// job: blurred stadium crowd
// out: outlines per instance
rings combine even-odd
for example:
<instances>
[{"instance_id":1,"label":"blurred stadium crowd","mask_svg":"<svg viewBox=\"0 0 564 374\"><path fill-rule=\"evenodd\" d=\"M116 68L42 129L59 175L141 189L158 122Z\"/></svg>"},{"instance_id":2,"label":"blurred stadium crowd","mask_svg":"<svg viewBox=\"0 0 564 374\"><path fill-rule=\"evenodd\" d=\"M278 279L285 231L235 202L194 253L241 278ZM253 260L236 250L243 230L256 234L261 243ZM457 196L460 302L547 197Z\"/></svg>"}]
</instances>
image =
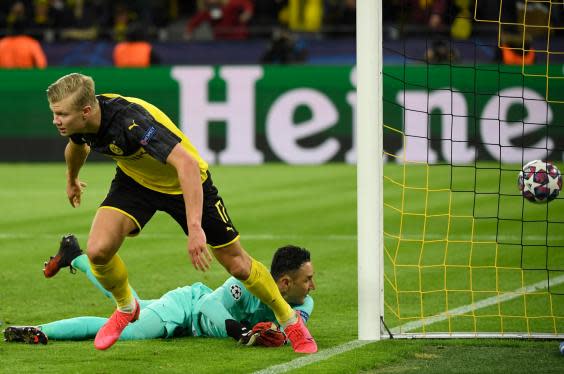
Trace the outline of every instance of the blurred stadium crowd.
<instances>
[{"instance_id":1,"label":"blurred stadium crowd","mask_svg":"<svg viewBox=\"0 0 564 374\"><path fill-rule=\"evenodd\" d=\"M0 28L5 35L17 23L23 23L28 33L41 40L49 41L105 39L119 41L125 39L129 27L142 24L147 38L162 41L170 40L189 39L196 29L207 24L211 31L210 36L201 31L197 38L232 39L246 39L250 37L262 37L270 35L273 27L284 25L296 31L313 32L321 32L328 28L331 32L350 34L354 32L356 4L356 0L164 0L5 0L0 3Z\"/></svg>"},{"instance_id":2,"label":"blurred stadium crowd","mask_svg":"<svg viewBox=\"0 0 564 374\"><path fill-rule=\"evenodd\" d=\"M249 44L238 44L239 48L255 48L248 54L253 60L243 62L273 62L278 63L315 62L316 51L326 51L335 45L334 56L354 54L355 44L356 0L77 0L1 0L0 5L0 38L23 34L40 42L42 47L48 51L48 65L72 65L76 63L63 56L69 50L68 43L97 43L83 49L92 50L113 48L120 43L143 42L153 49L148 64L200 63L200 60L190 61L182 58L181 52L190 42L215 41L244 41ZM564 3L512 0L383 0L384 39L385 45L414 40L414 56L429 61L459 60L472 53L462 44L452 42L479 38L497 45L498 19L502 21L502 44L523 47L523 40L529 46L542 43L547 37L547 24L552 32L563 34ZM108 65L107 58L87 61L87 65ZM525 30L517 25L525 22L539 27L529 27ZM498 58L490 53L484 53L485 57ZM475 17L490 22L474 22Z\"/></svg>"}]
</instances>

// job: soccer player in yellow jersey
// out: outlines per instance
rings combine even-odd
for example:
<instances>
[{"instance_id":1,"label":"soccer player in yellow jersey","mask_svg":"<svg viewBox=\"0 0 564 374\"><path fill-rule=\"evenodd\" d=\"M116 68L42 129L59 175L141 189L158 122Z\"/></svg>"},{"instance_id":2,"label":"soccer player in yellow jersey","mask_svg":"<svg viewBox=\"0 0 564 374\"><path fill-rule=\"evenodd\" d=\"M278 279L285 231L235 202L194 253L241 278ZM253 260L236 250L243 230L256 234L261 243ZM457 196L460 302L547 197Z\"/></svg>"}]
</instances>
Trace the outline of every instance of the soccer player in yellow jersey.
<instances>
[{"instance_id":1,"label":"soccer player in yellow jersey","mask_svg":"<svg viewBox=\"0 0 564 374\"><path fill-rule=\"evenodd\" d=\"M301 318L283 298L267 268L248 254L240 244L239 235L230 218L222 199L212 181L208 166L188 139L163 112L151 104L140 99L111 94L96 95L93 78L77 73L73 73L62 77L48 87L47 95L55 126L61 135L70 138L64 153L67 166L67 196L73 208L80 206L82 190L87 186L79 178L79 172L91 150L107 155L117 162L116 174L105 199L101 204L93 220L87 244L87 252L92 272L99 282L112 293L118 308L97 334L94 343L97 349L105 350L115 343L126 326L138 318L140 308L130 289L125 265L117 253L126 236L136 236L157 210L166 212L176 220L189 237L187 247L193 265L197 270L206 271L212 259L208 245L216 258L232 276L242 281L246 288L272 309L296 352L313 354L318 348Z\"/></svg>"}]
</instances>

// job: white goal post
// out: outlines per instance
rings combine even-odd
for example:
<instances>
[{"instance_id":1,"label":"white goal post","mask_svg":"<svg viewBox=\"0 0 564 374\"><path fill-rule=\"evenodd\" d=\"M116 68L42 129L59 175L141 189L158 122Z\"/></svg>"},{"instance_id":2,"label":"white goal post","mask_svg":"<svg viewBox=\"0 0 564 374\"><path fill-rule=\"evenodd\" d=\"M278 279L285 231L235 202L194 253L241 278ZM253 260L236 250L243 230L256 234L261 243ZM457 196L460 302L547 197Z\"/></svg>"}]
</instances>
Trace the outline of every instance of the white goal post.
<instances>
[{"instance_id":1,"label":"white goal post","mask_svg":"<svg viewBox=\"0 0 564 374\"><path fill-rule=\"evenodd\" d=\"M357 86L357 123L356 127L358 141L357 150L357 201L363 203L357 203L358 241L358 334L359 340L381 340L381 317L383 317L383 290L384 284L383 271L383 191L382 174L383 176L382 147L383 118L382 101L382 11L381 0L359 0L357 4L357 23L356 38L357 58L356 62Z\"/></svg>"}]
</instances>

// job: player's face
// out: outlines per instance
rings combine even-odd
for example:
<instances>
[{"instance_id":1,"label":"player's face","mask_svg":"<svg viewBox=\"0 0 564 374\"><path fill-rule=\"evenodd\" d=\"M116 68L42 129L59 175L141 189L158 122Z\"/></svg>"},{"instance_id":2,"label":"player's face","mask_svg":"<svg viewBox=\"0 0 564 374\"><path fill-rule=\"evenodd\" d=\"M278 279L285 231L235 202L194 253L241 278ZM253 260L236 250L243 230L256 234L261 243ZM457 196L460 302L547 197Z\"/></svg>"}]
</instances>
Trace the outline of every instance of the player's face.
<instances>
[{"instance_id":1,"label":"player's face","mask_svg":"<svg viewBox=\"0 0 564 374\"><path fill-rule=\"evenodd\" d=\"M306 262L294 273L286 293L285 294L285 298L288 303L293 304L299 305L304 303L304 300L311 290L315 290L315 284L313 279L314 275L314 271L313 266L311 262Z\"/></svg>"},{"instance_id":2,"label":"player's face","mask_svg":"<svg viewBox=\"0 0 564 374\"><path fill-rule=\"evenodd\" d=\"M79 133L85 129L86 121L83 110L76 108L76 106L72 105L72 95L60 101L51 103L50 104L50 108L53 114L53 123L57 128L61 136L69 136L76 133Z\"/></svg>"}]
</instances>

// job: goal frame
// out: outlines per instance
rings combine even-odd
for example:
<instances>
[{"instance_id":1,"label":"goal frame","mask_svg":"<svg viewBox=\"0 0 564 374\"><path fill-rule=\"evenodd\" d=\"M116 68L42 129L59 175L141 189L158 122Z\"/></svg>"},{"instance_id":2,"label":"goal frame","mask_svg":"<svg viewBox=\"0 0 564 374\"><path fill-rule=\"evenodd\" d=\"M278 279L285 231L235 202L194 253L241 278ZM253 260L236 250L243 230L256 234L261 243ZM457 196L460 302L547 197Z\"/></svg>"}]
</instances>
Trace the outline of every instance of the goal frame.
<instances>
[{"instance_id":1,"label":"goal frame","mask_svg":"<svg viewBox=\"0 0 564 374\"><path fill-rule=\"evenodd\" d=\"M356 69L357 107L356 124L352 125L356 133L357 147L357 246L358 316L358 340L373 341L389 338L518 338L559 339L564 338L562 333L553 334L529 332L478 332L410 333L409 329L402 331L387 328L384 322L384 238L383 160L383 63L382 22L382 0L365 0L357 2L356 17L356 46L357 50ZM433 318L440 318L441 315L420 320L422 324L433 323Z\"/></svg>"},{"instance_id":2,"label":"goal frame","mask_svg":"<svg viewBox=\"0 0 564 374\"><path fill-rule=\"evenodd\" d=\"M357 203L358 277L358 340L378 340L382 339L381 323L384 313L383 220L383 162L382 158L383 142L383 104L382 100L383 88L382 37L382 0L364 0L358 2L356 11L357 23L356 37L357 57L356 65L357 83L357 123L355 127L357 132L357 201L362 203Z\"/></svg>"}]
</instances>

